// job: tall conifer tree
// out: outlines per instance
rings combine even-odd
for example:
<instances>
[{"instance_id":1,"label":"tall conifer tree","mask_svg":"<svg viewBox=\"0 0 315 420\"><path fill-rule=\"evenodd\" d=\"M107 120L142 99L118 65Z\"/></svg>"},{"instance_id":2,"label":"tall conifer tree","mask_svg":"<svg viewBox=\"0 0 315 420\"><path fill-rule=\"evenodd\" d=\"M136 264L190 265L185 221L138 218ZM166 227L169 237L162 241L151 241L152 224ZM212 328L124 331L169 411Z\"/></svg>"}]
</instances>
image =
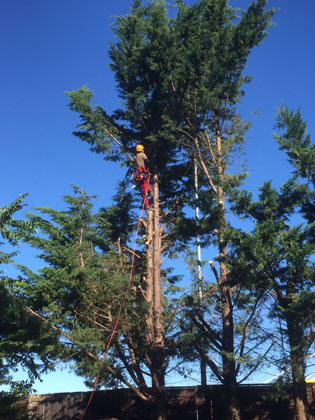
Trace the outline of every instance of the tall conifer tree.
<instances>
[{"instance_id":1,"label":"tall conifer tree","mask_svg":"<svg viewBox=\"0 0 315 420\"><path fill-rule=\"evenodd\" d=\"M236 11L231 8L226 0L212 1L204 0L187 7L182 0L177 2L179 11L176 20L176 37L178 41L178 53L171 75L173 86L172 103L174 112L168 123L182 135L181 144L191 160L196 159L200 170L200 184L207 199L208 209L205 204L199 203L205 218L200 223L209 229L206 233L206 242L215 244L218 250L217 263L210 263L217 283L217 302L216 307L221 317L221 325L219 330L212 328L213 322L199 311L198 316L191 314L195 324L203 334L208 331L207 340L212 348L220 355L221 361L216 363L217 358L211 356L199 347L198 351L203 356L216 377L223 382L225 392L226 412L222 415L227 419L240 419L240 413L237 394L237 378L240 368L238 350L240 343L236 343L237 326L234 312L237 307L240 296L236 289L229 286L229 245L228 234L230 227L228 217L228 201L232 191L238 188L244 174L233 174L231 168L234 159L242 146L247 126L237 114L236 107L243 94L242 86L251 79L243 74L247 59L253 47L257 46L265 36L274 10L264 10L266 4L265 0L253 2L237 21ZM247 319L249 323L256 310L258 301L254 300ZM246 337L247 322L243 326L243 341Z\"/></svg>"},{"instance_id":2,"label":"tall conifer tree","mask_svg":"<svg viewBox=\"0 0 315 420\"><path fill-rule=\"evenodd\" d=\"M161 259L176 243L176 237L166 227L174 223L175 219L182 217L183 197L183 189L189 187L189 178L187 174L187 168L180 159L180 147L172 140L173 134L165 124L165 115L168 105L167 92L171 87L171 82L169 77L174 49L172 30L164 1L154 1L147 6L142 6L141 1L136 0L133 4L130 14L125 17L119 17L114 28L118 41L110 46L110 55L119 93L125 107L116 111L110 117L99 107L91 108L90 103L93 94L86 88L82 88L75 92L69 92L70 108L80 113L82 123L75 134L81 139L90 143L92 150L105 155L107 159L130 160L126 153L132 154L136 143L142 143L150 160L150 167L152 187L152 210L147 211L146 224L146 250L147 258L146 267L143 273L146 285L143 289L143 297L149 308L146 318L146 336L147 362L152 380L154 400L152 419L164 419L166 415L165 391L165 375L168 368L170 357L175 356L173 348L174 341L169 336L173 328L170 322L174 323L174 314L165 307L166 298L162 298L162 285L164 275L161 271ZM139 198L135 197L135 203L139 208Z\"/></svg>"},{"instance_id":3,"label":"tall conifer tree","mask_svg":"<svg viewBox=\"0 0 315 420\"><path fill-rule=\"evenodd\" d=\"M272 300L272 310L269 315L271 319L275 316L279 317L282 329L278 334L286 337L283 344L286 356L276 361L276 365L283 370L290 369L296 403L297 416L299 420L311 418L310 409L307 402L305 376L306 360L310 347L314 345L315 274L313 257L315 248L314 241L314 223L315 147L306 131L306 126L299 111L295 113L282 106L278 111L276 125L282 132L276 138L281 150L285 151L293 168L293 176L278 191L267 181L260 190L258 201L254 201L251 194L244 192L238 195L236 209L242 215L254 221L255 227L252 233L239 233L236 237L237 250L234 261L233 273L235 278L269 295Z\"/></svg>"}]
</instances>

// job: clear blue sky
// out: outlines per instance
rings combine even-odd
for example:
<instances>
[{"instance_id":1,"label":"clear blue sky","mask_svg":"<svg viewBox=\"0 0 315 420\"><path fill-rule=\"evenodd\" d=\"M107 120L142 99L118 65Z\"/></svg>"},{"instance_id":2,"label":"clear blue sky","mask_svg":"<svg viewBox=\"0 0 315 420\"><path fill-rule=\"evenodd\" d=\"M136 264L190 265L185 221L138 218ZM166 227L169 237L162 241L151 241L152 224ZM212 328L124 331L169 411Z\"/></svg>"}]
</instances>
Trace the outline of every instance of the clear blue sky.
<instances>
[{"instance_id":1,"label":"clear blue sky","mask_svg":"<svg viewBox=\"0 0 315 420\"><path fill-rule=\"evenodd\" d=\"M63 207L62 195L71 193L71 184L75 184L88 192L99 196L96 207L109 204L117 183L124 172L118 165L103 161L101 156L90 153L87 146L71 135L77 122L77 116L67 108L67 98L64 92L74 90L85 84L96 93L96 102L109 112L120 106L107 54L108 44L115 38L110 26L114 21L114 17L128 12L132 0L53 0L12 0L1 3L0 48L1 63L0 72L1 166L1 191L0 206L4 206L26 191L30 194L26 201L29 207L38 206ZM275 25L269 28L269 35L258 48L253 50L246 71L255 78L246 88L246 95L240 108L245 119L250 119L253 125L247 136L246 157L250 176L245 186L253 191L267 179L273 179L275 185L281 185L288 177L288 167L283 154L278 152L276 144L272 137L275 109L282 103L294 109L300 108L304 119L308 122L309 132L314 134L315 85L314 79L315 57L315 28L314 21L315 3L310 0L269 0L269 6L279 9L274 18ZM43 384L35 386L40 393L84 389L80 379L74 381L73 377L65 372L58 375L45 376ZM20 262L36 266L31 253L21 252ZM249 4L249 0L231 0L232 6L244 8ZM253 110L259 110L260 116L253 115Z\"/></svg>"}]
</instances>

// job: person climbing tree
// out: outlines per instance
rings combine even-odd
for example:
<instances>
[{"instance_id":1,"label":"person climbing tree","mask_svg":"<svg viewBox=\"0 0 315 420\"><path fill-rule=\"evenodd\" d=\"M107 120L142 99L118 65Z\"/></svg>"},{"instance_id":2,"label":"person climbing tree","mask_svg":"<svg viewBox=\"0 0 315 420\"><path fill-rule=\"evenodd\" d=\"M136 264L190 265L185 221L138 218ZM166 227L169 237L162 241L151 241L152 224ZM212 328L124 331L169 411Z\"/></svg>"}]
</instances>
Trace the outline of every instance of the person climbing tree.
<instances>
[{"instance_id":1,"label":"person climbing tree","mask_svg":"<svg viewBox=\"0 0 315 420\"><path fill-rule=\"evenodd\" d=\"M149 161L147 156L144 152L144 147L141 143L136 146L136 155L134 159L136 167L136 170L134 174L134 180L140 183L140 187L143 199L143 202L148 210L150 207L148 196L151 190L150 183L150 174L148 166Z\"/></svg>"}]
</instances>

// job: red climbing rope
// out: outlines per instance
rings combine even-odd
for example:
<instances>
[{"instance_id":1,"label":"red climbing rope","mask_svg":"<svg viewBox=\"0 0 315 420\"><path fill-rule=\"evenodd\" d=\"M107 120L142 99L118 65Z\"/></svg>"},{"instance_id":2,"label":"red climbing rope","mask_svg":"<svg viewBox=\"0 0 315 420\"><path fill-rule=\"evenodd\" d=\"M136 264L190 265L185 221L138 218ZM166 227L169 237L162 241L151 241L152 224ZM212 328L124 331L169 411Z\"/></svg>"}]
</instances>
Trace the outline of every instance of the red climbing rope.
<instances>
[{"instance_id":1,"label":"red climbing rope","mask_svg":"<svg viewBox=\"0 0 315 420\"><path fill-rule=\"evenodd\" d=\"M109 349L119 323L121 316L122 310L125 305L128 295L132 279L135 256L135 253L140 225L144 209L148 199L146 194L145 198L143 199L143 203L137 226L133 249L131 266L129 278L124 298L119 310L119 312L107 345L104 353L102 359L105 359ZM99 378L99 374L96 378L90 397L82 415L80 420L83 420L85 416L93 398ZM150 180L148 176L148 185Z\"/></svg>"}]
</instances>

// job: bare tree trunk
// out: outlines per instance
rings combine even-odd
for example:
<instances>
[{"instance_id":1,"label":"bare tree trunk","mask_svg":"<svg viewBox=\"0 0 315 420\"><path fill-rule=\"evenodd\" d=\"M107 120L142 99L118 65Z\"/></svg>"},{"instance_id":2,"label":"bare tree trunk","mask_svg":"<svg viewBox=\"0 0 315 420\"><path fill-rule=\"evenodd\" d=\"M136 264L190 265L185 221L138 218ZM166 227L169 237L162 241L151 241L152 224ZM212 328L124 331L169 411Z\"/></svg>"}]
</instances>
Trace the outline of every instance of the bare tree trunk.
<instances>
[{"instance_id":1,"label":"bare tree trunk","mask_svg":"<svg viewBox=\"0 0 315 420\"><path fill-rule=\"evenodd\" d=\"M146 321L146 333L147 343L148 347L150 347L154 337L153 309L153 281L154 275L153 252L153 214L151 210L147 210L147 246L146 261L147 265L146 288L146 301L149 303L148 314Z\"/></svg>"},{"instance_id":2,"label":"bare tree trunk","mask_svg":"<svg viewBox=\"0 0 315 420\"><path fill-rule=\"evenodd\" d=\"M154 296L154 311L155 331L156 345L161 348L165 347L164 346L164 333L162 311L162 300L160 280L161 262L161 240L162 234L160 224L159 192L158 181L158 175L154 173L153 178L153 195L154 217L153 226L154 224L154 241L153 239L154 254L153 258L154 264L154 280L153 284Z\"/></svg>"},{"instance_id":3,"label":"bare tree trunk","mask_svg":"<svg viewBox=\"0 0 315 420\"><path fill-rule=\"evenodd\" d=\"M162 297L160 280L161 262L161 254L162 244L161 246L162 231L160 223L159 191L157 170L153 175L153 212L151 209L147 210L147 276L146 280L147 286L146 295L146 299L149 305L149 310L146 321L149 364L151 370L153 395L152 396L152 403L151 420L166 420L166 414L165 376L164 353L164 330L162 304Z\"/></svg>"}]
</instances>

